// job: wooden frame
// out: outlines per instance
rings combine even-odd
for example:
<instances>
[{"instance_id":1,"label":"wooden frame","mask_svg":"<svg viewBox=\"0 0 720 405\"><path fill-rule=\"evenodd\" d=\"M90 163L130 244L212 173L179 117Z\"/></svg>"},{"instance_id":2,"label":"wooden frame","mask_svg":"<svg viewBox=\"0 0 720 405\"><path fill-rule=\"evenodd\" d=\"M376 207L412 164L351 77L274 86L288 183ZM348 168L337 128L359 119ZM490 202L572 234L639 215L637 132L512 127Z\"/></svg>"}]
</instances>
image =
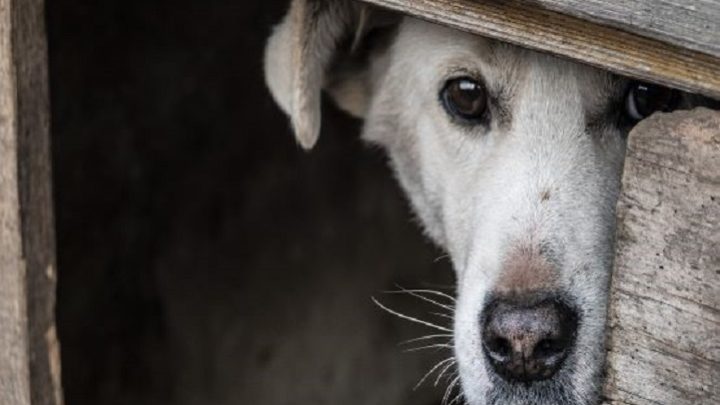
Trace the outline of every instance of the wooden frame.
<instances>
[{"instance_id":1,"label":"wooden frame","mask_svg":"<svg viewBox=\"0 0 720 405\"><path fill-rule=\"evenodd\" d=\"M62 404L59 351L54 322L55 283L56 282L51 194L48 91L46 46L42 0L0 0L0 403L13 405L42 404Z\"/></svg>"},{"instance_id":2,"label":"wooden frame","mask_svg":"<svg viewBox=\"0 0 720 405\"><path fill-rule=\"evenodd\" d=\"M620 26L628 30L622 30L593 22L603 18L593 16L592 21L538 7L537 3L549 5L554 4L555 8L578 15L585 15L579 1L563 2L546 0L527 2L512 0L499 1L495 0L359 0L364 2L384 7L466 31L565 57L605 69L619 74L665 85L720 99L720 52L716 49L720 41L720 30L704 40L694 39L694 48L715 52L713 54L703 53L684 46L673 45L683 42L679 32L672 36L659 34L662 30L658 27L652 31L644 26L635 26L624 20L612 20L615 26ZM701 21L720 21L720 6L717 1L706 2L716 4ZM670 43L637 34L652 32L656 38L669 39ZM595 15L601 14L602 7L594 0ZM629 2L607 0L601 3L618 5ZM608 12L604 14L607 21L612 13ZM669 25L668 18L664 18L662 22ZM660 4L666 0L655 0ZM642 3L652 3L646 0Z\"/></svg>"}]
</instances>

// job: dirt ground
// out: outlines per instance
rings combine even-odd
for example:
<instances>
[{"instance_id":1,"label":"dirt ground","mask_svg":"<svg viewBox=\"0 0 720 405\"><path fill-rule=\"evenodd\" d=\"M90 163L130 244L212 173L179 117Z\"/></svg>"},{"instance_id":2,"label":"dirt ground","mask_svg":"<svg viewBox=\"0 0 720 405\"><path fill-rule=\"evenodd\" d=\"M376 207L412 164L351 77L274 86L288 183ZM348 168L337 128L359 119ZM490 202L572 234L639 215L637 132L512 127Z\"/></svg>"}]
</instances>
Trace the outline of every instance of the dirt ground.
<instances>
[{"instance_id":1,"label":"dirt ground","mask_svg":"<svg viewBox=\"0 0 720 405\"><path fill-rule=\"evenodd\" d=\"M56 0L48 2L54 175L59 271L58 318L63 360L63 380L67 404L289 404L437 404L444 387L411 389L426 370L447 353L402 353L399 342L431 331L406 324L372 306L373 295L401 310L426 317L431 308L409 297L382 294L397 284L407 287L451 287L452 271L439 252L424 239L386 165L384 153L358 140L359 124L327 105L322 138L313 153L303 153L292 140L288 123L267 94L261 75L262 47L272 25L284 13L285 1L188 0L124 1Z\"/></svg>"}]
</instances>

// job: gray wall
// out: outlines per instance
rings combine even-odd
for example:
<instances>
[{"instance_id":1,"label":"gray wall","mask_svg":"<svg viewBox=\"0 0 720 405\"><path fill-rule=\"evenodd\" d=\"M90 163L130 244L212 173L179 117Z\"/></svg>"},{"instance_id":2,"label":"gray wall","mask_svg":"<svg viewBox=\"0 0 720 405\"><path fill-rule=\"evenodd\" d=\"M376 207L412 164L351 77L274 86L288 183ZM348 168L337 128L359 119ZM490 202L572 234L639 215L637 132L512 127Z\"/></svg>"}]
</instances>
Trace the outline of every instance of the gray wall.
<instances>
[{"instance_id":1,"label":"gray wall","mask_svg":"<svg viewBox=\"0 0 720 405\"><path fill-rule=\"evenodd\" d=\"M68 404L437 404L443 390L431 387L413 392L411 387L443 353L403 354L397 342L429 332L389 316L370 304L373 294L402 310L425 317L430 308L407 296L382 296L381 291L395 287L452 286L452 273L445 260L435 261L441 254L422 238L379 150L363 145L357 137L359 125L328 105L323 136L316 150L306 155L293 143L286 120L270 100L261 77L261 51L271 25L281 17L286 1L189 1L54 0L48 2L55 200L57 217L59 281L58 318L63 360L63 380Z\"/></svg>"}]
</instances>

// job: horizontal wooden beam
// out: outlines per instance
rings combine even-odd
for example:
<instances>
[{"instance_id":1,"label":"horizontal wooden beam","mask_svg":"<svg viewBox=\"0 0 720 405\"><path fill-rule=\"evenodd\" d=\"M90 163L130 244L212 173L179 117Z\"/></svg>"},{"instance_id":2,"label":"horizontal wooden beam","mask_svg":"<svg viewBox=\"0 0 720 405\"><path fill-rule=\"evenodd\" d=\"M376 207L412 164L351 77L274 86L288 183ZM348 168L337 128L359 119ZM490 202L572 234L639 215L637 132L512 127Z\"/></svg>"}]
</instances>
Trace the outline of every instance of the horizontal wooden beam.
<instances>
[{"instance_id":1,"label":"horizontal wooden beam","mask_svg":"<svg viewBox=\"0 0 720 405\"><path fill-rule=\"evenodd\" d=\"M672 44L720 57L720 0L544 0L525 0L527 3L617 28Z\"/></svg>"},{"instance_id":2,"label":"horizontal wooden beam","mask_svg":"<svg viewBox=\"0 0 720 405\"><path fill-rule=\"evenodd\" d=\"M497 39L529 48L565 57L611 71L618 74L720 99L720 58L707 54L632 33L572 16L511 0L502 1L490 0L358 0L363 2L391 9L413 16L469 32Z\"/></svg>"}]
</instances>

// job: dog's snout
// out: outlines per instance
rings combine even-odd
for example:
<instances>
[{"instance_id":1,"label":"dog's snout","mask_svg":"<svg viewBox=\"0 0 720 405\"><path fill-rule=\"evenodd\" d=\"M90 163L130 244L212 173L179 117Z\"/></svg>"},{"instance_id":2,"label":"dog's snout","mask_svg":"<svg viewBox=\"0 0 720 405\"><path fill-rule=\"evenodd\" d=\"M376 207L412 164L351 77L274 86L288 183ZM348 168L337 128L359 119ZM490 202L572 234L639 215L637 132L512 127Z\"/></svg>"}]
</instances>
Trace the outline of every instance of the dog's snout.
<instances>
[{"instance_id":1,"label":"dog's snout","mask_svg":"<svg viewBox=\"0 0 720 405\"><path fill-rule=\"evenodd\" d=\"M516 382L529 382L551 378L559 369L572 348L577 327L577 315L570 307L554 299L548 299L540 302L530 304L510 301L496 300L487 306L482 324L482 339L484 351L496 373L506 380Z\"/></svg>"}]
</instances>

